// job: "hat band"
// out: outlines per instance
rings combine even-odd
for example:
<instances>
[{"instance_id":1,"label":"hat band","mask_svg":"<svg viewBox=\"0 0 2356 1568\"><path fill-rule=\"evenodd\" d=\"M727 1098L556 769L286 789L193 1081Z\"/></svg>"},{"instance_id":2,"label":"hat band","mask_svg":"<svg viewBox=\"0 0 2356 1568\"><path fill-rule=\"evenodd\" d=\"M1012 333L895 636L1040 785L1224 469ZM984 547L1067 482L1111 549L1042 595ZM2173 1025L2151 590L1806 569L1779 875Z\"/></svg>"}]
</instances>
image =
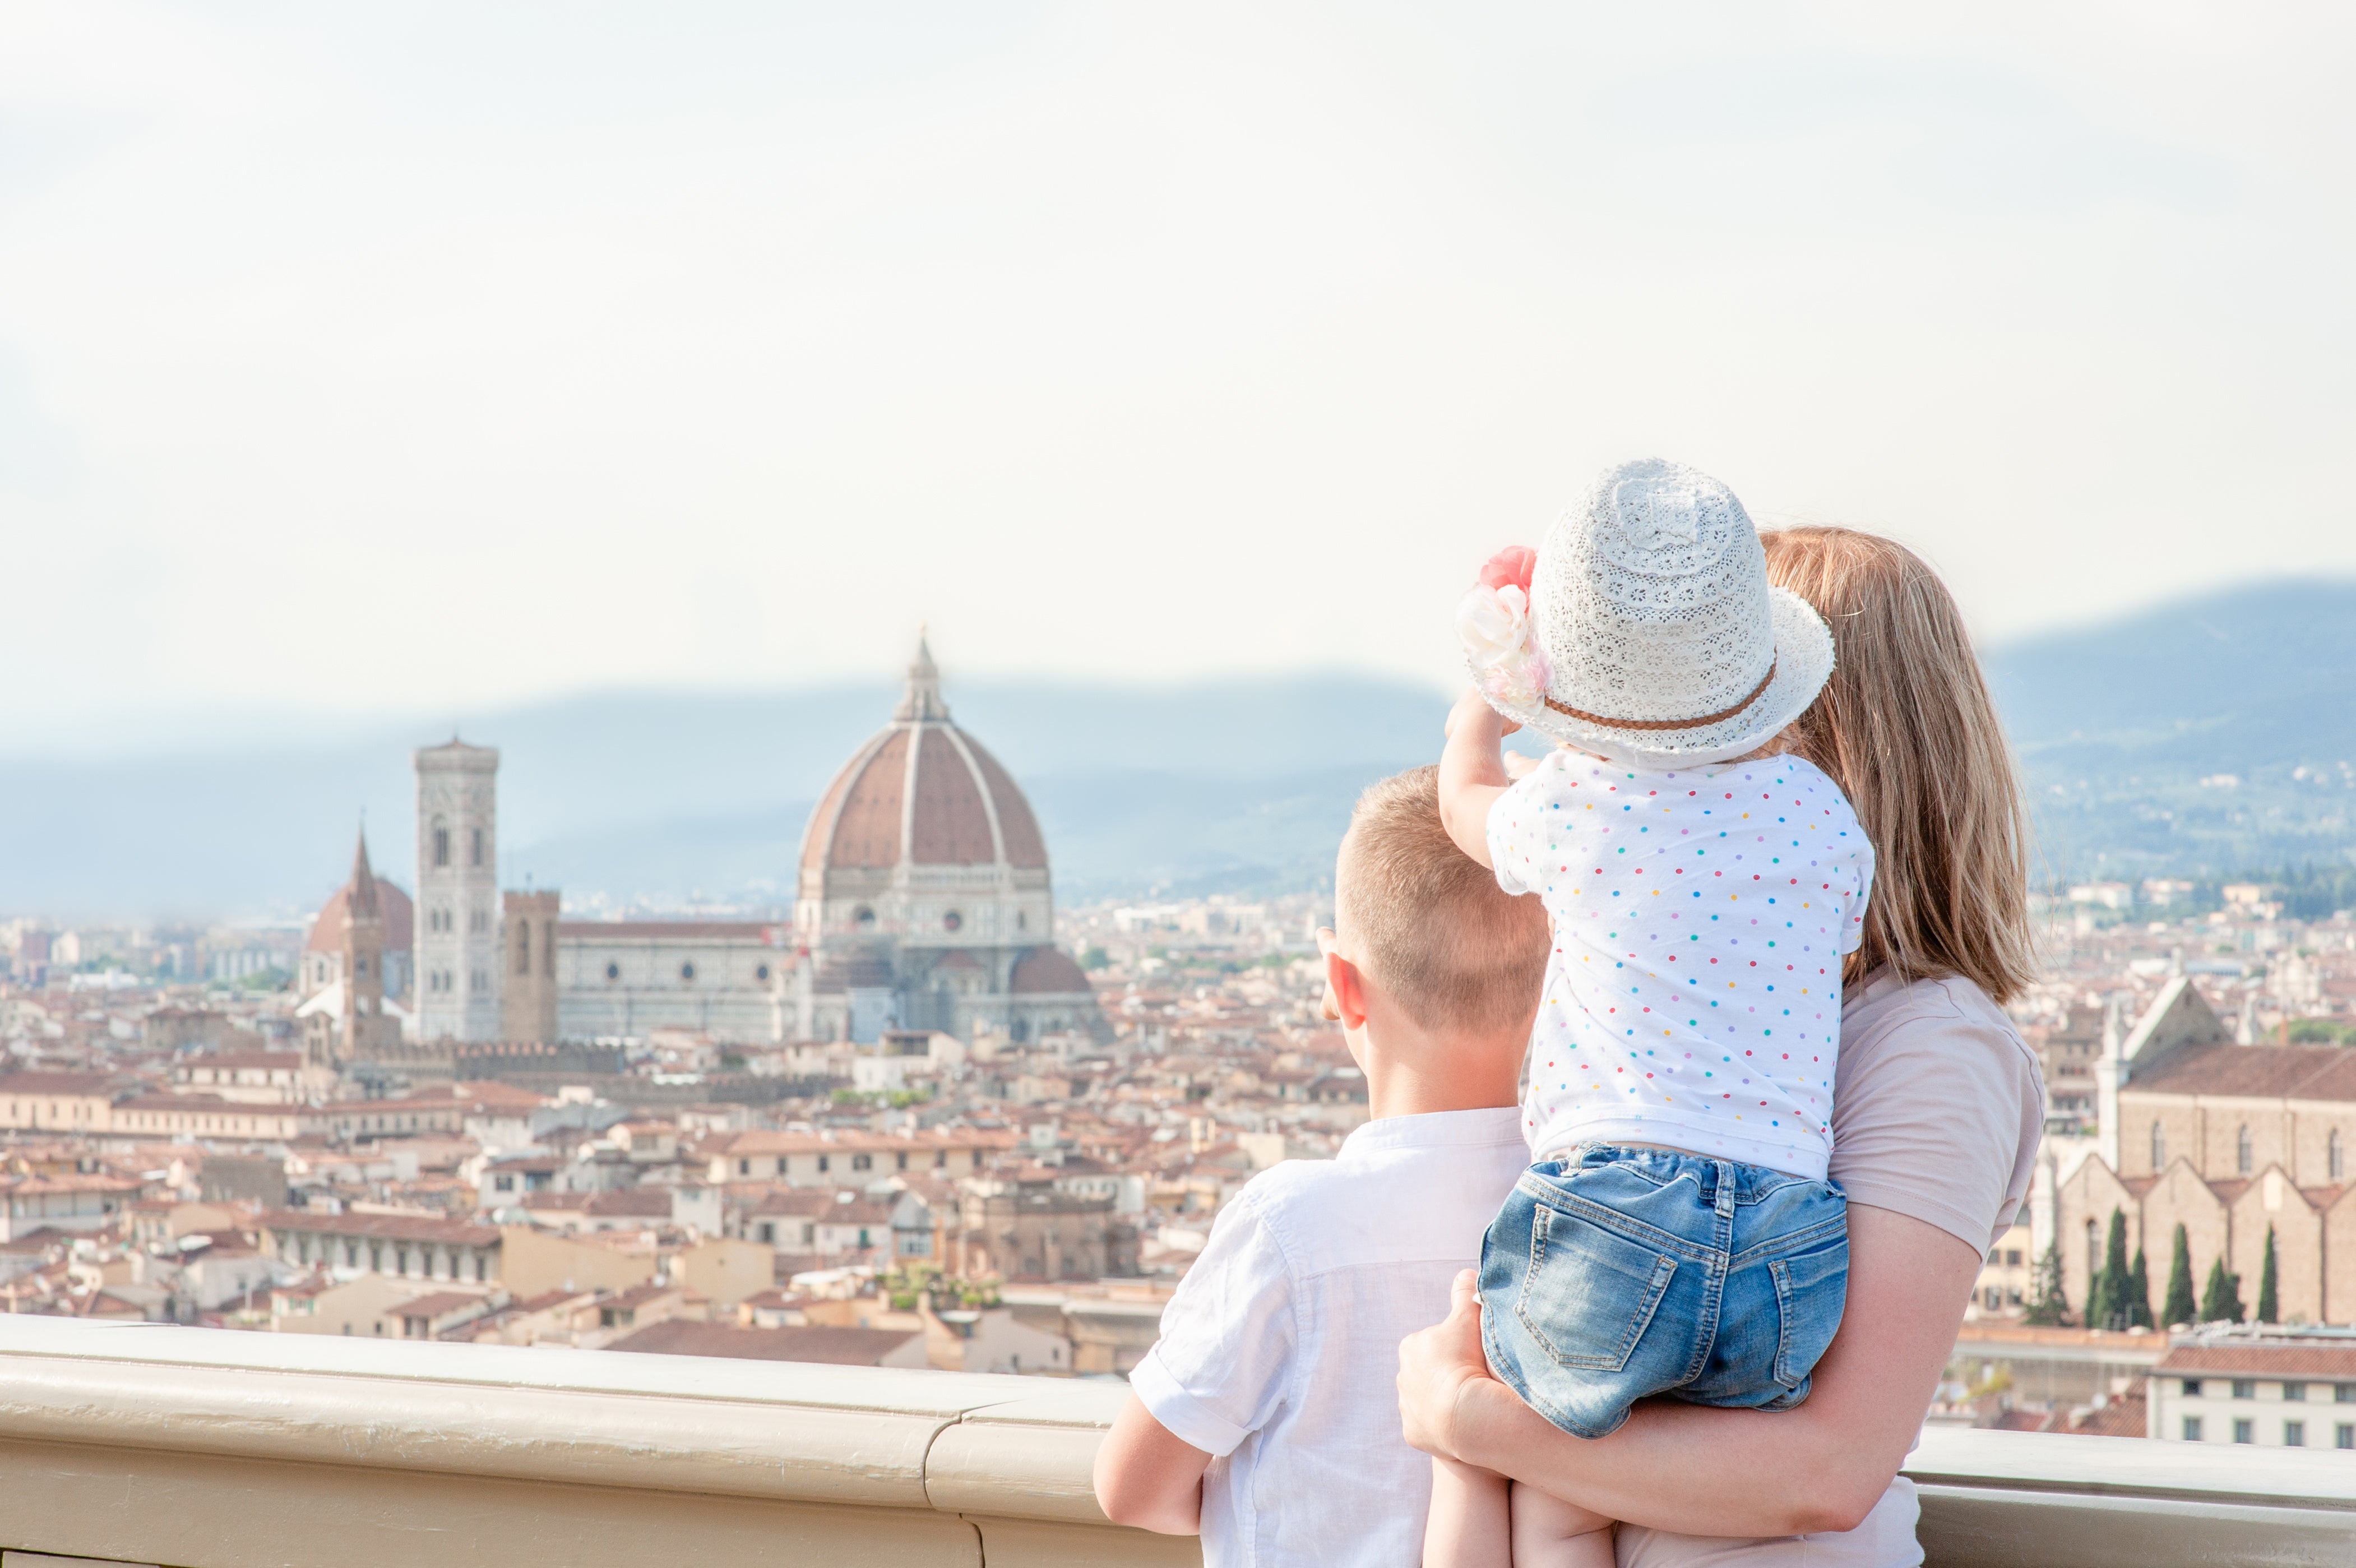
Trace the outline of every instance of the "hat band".
<instances>
[{"instance_id":1,"label":"hat band","mask_svg":"<svg viewBox=\"0 0 2356 1568\"><path fill-rule=\"evenodd\" d=\"M1563 715L1612 729L1645 732L1655 732L1697 728L1734 717L1756 702L1767 690L1776 672L1776 661L1771 661L1770 669L1750 693L1732 705L1717 713L1688 719L1657 720L1633 720L1612 718L1575 709L1554 700L1550 695L1543 699L1545 707Z\"/></svg>"}]
</instances>

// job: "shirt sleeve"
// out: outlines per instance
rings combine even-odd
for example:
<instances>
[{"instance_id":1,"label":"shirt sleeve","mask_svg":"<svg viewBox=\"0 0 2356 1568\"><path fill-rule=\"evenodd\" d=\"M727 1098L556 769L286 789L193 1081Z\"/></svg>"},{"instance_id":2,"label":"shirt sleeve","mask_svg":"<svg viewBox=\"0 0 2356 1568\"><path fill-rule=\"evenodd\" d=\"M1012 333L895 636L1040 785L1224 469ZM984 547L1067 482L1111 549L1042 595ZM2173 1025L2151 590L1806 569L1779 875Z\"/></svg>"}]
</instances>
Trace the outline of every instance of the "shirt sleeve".
<instances>
[{"instance_id":1,"label":"shirt sleeve","mask_svg":"<svg viewBox=\"0 0 2356 1568\"><path fill-rule=\"evenodd\" d=\"M1867 908L1871 891L1875 867L1872 849L1858 828L1859 850L1851 859L1847 868L1850 883L1843 907L1845 913L1839 934L1839 951L1845 956L1858 950L1863 943Z\"/></svg>"},{"instance_id":2,"label":"shirt sleeve","mask_svg":"<svg viewBox=\"0 0 2356 1568\"><path fill-rule=\"evenodd\" d=\"M1546 780L1555 763L1550 756L1494 801L1486 822L1486 836L1492 866L1500 886L1508 894L1519 896L1539 891L1543 885L1537 870L1537 858L1545 848L1543 816L1550 787Z\"/></svg>"},{"instance_id":3,"label":"shirt sleeve","mask_svg":"<svg viewBox=\"0 0 2356 1568\"><path fill-rule=\"evenodd\" d=\"M1968 981L1915 982L1891 1010L1850 1037L1846 1016L1836 1088L1830 1174L1854 1202L1902 1213L1953 1234L1977 1251L1985 1251L2011 1223L2027 1195L2043 1117L2044 1089L2038 1063L2000 1014L1971 987L1970 1006L1959 1006L1951 993Z\"/></svg>"},{"instance_id":4,"label":"shirt sleeve","mask_svg":"<svg viewBox=\"0 0 2356 1568\"><path fill-rule=\"evenodd\" d=\"M1185 1275L1162 1315L1161 1338L1130 1375L1130 1387L1156 1420L1179 1440L1217 1457L1228 1455L1271 1419L1280 1402L1295 1341L1292 1283L1288 1262L1248 1187L1219 1214L1204 1251Z\"/></svg>"}]
</instances>

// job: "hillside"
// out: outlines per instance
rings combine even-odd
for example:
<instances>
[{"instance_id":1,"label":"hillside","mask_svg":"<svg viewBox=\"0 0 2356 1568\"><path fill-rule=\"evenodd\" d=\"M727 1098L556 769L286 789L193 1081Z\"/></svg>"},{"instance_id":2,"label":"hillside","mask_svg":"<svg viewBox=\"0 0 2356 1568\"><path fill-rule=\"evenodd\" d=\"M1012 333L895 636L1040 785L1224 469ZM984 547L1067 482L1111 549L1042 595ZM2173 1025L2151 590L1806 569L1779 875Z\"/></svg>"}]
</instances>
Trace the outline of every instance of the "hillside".
<instances>
[{"instance_id":1,"label":"hillside","mask_svg":"<svg viewBox=\"0 0 2356 1568\"><path fill-rule=\"evenodd\" d=\"M2287 582L2243 587L2115 622L1994 649L1987 668L2030 778L2047 868L2052 875L2219 875L2245 866L2346 860L2356 824L2356 583ZM1327 674L1167 688L1086 687L1033 682L948 683L956 716L1021 779L1043 817L1065 897L1130 896L1155 887L1300 888L1322 880L1355 790L1376 776L1435 757L1447 698L1439 687ZM502 747L503 877L561 886L579 898L784 900L806 812L838 766L889 714L897 686L882 682L810 690L731 694L639 693L577 696L464 719L466 737ZM379 865L406 882L412 857L408 751L448 728L390 724L313 744L174 748L149 757L100 761L0 760L0 911L58 916L297 911L316 904L348 866L352 826L365 810Z\"/></svg>"}]
</instances>

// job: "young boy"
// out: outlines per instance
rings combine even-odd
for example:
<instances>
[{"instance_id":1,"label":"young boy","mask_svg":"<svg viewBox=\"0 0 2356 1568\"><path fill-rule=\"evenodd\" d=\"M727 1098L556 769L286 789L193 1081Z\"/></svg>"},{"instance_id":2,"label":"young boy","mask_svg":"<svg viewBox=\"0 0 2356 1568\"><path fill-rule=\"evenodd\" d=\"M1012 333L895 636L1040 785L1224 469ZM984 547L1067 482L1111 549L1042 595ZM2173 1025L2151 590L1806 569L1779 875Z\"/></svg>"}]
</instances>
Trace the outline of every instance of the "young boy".
<instances>
[{"instance_id":1,"label":"young boy","mask_svg":"<svg viewBox=\"0 0 2356 1568\"><path fill-rule=\"evenodd\" d=\"M1404 1442L1393 1381L1399 1340L1446 1315L1454 1275L1477 1262L1484 1231L1528 1161L1519 1125L1518 1079L1549 954L1548 925L1538 899L1510 896L1452 844L1440 818L1436 769L1425 767L1372 786L1359 800L1337 860L1335 929L1319 934L1327 979L1324 1016L1339 1023L1368 1084L1370 1116L1331 1161L1288 1161L1258 1175L1219 1213L1207 1244L1164 1313L1162 1339L1131 1374L1132 1394L1099 1452L1094 1475L1098 1500L1111 1520L1166 1533L1203 1535L1205 1564L1413 1566L1421 1557L1431 1463Z\"/></svg>"}]
</instances>

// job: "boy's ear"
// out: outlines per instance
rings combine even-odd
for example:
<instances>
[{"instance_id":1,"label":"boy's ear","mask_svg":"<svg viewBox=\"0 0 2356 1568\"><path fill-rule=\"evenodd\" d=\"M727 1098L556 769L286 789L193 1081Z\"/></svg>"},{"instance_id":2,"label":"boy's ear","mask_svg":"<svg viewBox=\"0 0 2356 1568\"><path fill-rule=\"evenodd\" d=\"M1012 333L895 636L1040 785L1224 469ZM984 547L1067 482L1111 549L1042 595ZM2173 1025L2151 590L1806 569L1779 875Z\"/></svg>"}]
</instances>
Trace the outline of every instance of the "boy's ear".
<instances>
[{"instance_id":1,"label":"boy's ear","mask_svg":"<svg viewBox=\"0 0 2356 1568\"><path fill-rule=\"evenodd\" d=\"M1336 950L1331 930L1320 930L1319 940L1325 962L1326 987L1323 1011L1329 1021L1338 1022L1345 1032L1353 1032L1364 1026L1367 1012L1365 979L1357 966Z\"/></svg>"}]
</instances>

